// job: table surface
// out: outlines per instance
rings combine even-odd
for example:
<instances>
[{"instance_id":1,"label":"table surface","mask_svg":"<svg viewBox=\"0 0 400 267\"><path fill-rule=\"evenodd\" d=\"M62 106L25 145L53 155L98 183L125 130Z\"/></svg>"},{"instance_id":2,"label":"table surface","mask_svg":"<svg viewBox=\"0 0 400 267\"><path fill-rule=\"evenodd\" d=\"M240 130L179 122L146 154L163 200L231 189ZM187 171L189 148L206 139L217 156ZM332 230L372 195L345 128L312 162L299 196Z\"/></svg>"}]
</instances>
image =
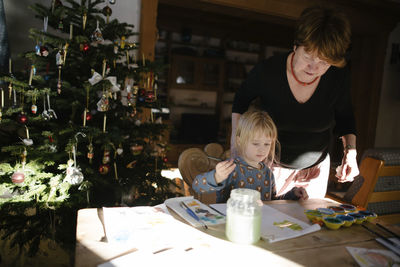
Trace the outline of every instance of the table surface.
<instances>
[{"instance_id":1,"label":"table surface","mask_svg":"<svg viewBox=\"0 0 400 267\"><path fill-rule=\"evenodd\" d=\"M261 240L254 246L263 248L266 254L265 257L269 257L275 262L279 262L279 258L283 258L286 264L290 261L293 265L316 266L359 266L348 252L345 246L380 249L386 249L375 240L375 236L359 225L354 225L348 228L342 227L338 230L329 230L324 227L319 231L295 238L272 243ZM88 266L97 266L97 265L135 250L134 248L122 248L106 242L105 241L104 221L102 209L83 209L78 211L76 239L75 262L75 267ZM326 207L337 203L328 199L310 199L305 201L294 201L280 200L264 203L278 210L303 221L309 222L304 213L305 209L313 209L321 207ZM220 239L226 240L224 225L209 227L209 230L197 229ZM400 235L400 227L389 225L384 225L394 232ZM170 211L173 216L182 221L173 211ZM363 223L368 225L371 229L375 226L370 223ZM304 209L298 209L298 202Z\"/></svg>"}]
</instances>

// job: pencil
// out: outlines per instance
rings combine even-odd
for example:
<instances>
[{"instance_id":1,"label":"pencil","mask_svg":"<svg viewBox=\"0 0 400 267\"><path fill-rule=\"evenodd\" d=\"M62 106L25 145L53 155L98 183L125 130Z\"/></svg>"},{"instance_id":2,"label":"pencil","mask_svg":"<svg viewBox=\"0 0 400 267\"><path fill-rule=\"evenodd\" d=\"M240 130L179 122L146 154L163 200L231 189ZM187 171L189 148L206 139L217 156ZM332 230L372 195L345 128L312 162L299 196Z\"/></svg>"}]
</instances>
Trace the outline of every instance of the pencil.
<instances>
[{"instance_id":1,"label":"pencil","mask_svg":"<svg viewBox=\"0 0 400 267\"><path fill-rule=\"evenodd\" d=\"M400 239L400 236L390 230L382 225L378 223L376 223L377 226L383 229L391 234L395 237Z\"/></svg>"},{"instance_id":2,"label":"pencil","mask_svg":"<svg viewBox=\"0 0 400 267\"><path fill-rule=\"evenodd\" d=\"M376 235L391 245L396 248L399 248L398 245L389 239L378 233L369 228L364 225L360 225L372 233ZM400 254L396 251L392 249L389 247L387 247L397 255L400 256Z\"/></svg>"}]
</instances>

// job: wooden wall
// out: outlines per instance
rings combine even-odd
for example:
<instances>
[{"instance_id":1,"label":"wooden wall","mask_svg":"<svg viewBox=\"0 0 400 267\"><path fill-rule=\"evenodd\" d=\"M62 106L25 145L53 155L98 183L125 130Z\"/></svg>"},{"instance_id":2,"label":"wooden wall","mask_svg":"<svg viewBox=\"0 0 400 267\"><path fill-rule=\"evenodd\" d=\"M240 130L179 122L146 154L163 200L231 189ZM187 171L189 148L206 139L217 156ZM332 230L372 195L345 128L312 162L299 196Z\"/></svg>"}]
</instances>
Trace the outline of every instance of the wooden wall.
<instances>
[{"instance_id":1,"label":"wooden wall","mask_svg":"<svg viewBox=\"0 0 400 267\"><path fill-rule=\"evenodd\" d=\"M378 111L383 72L383 67L387 44L388 36L400 19L400 3L387 0L339 0L333 1L321 0L186 0L144 0L142 4L150 5L151 9L143 9L142 18L142 23L150 23L152 27L148 28L142 25L140 29L146 29L153 33L154 21L153 16L157 13L157 23L167 27L176 28L186 26L201 34L207 33L211 36L226 37L238 36L240 40L261 41L270 45L278 45L284 47L291 47L294 23L297 18L305 7L318 4L328 6L334 6L342 9L347 13L352 25L353 33L351 56L352 78L352 94L355 114L357 122L358 138L357 142L359 156L366 149L374 146ZM154 49L155 39L150 38L141 40L141 47L145 46L148 51Z\"/></svg>"}]
</instances>

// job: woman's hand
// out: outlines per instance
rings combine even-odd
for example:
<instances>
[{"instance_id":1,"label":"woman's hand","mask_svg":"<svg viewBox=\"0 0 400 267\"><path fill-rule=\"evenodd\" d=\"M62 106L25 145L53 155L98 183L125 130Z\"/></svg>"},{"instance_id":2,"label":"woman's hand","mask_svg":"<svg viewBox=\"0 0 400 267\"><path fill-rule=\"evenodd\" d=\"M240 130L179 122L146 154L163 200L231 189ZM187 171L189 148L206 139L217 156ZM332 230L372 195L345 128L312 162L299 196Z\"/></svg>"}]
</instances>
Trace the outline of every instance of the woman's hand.
<instances>
[{"instance_id":1,"label":"woman's hand","mask_svg":"<svg viewBox=\"0 0 400 267\"><path fill-rule=\"evenodd\" d=\"M231 159L229 160L223 161L218 163L216 166L216 168L215 177L214 177L217 184L221 183L223 181L228 178L229 174L235 169L236 165L233 159Z\"/></svg>"},{"instance_id":2,"label":"woman's hand","mask_svg":"<svg viewBox=\"0 0 400 267\"><path fill-rule=\"evenodd\" d=\"M342 183L347 182L351 182L353 181L355 176L359 175L359 171L357 163L357 158L356 160L357 153L355 149L348 149L344 151L343 159L342 160L342 164L336 168L336 176L338 179L338 181Z\"/></svg>"},{"instance_id":3,"label":"woman's hand","mask_svg":"<svg viewBox=\"0 0 400 267\"><path fill-rule=\"evenodd\" d=\"M294 189L294 193L296 197L297 197L301 200L307 200L309 197L307 191L302 187L295 187Z\"/></svg>"}]
</instances>

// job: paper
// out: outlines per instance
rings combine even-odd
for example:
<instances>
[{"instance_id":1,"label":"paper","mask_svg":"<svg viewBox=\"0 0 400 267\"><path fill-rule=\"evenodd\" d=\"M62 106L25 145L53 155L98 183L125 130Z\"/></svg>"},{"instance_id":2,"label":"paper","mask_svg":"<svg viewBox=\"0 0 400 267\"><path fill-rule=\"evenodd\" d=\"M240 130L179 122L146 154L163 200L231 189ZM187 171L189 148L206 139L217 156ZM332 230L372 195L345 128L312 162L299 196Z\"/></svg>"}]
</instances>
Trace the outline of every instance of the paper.
<instances>
[{"instance_id":1,"label":"paper","mask_svg":"<svg viewBox=\"0 0 400 267\"><path fill-rule=\"evenodd\" d=\"M180 216L194 227L199 227L203 225L198 221L189 215L185 209L181 207L181 202L183 202L208 226L221 224L225 223L225 217L212 209L206 205L195 199L191 196L192 197L180 197L168 199L164 202L166 206L170 208L176 212Z\"/></svg>"},{"instance_id":2,"label":"paper","mask_svg":"<svg viewBox=\"0 0 400 267\"><path fill-rule=\"evenodd\" d=\"M352 256L357 262L361 267L385 266L400 266L400 258L392 252L388 250L371 249L352 247L346 247L346 248Z\"/></svg>"},{"instance_id":3,"label":"paper","mask_svg":"<svg viewBox=\"0 0 400 267\"><path fill-rule=\"evenodd\" d=\"M262 210L261 235L262 239L266 240L271 243L292 238L293 238L317 231L321 229L320 225L316 224L310 225L300 220L290 216L266 205L263 205ZM226 213L226 204L212 204L211 206L223 213Z\"/></svg>"}]
</instances>

